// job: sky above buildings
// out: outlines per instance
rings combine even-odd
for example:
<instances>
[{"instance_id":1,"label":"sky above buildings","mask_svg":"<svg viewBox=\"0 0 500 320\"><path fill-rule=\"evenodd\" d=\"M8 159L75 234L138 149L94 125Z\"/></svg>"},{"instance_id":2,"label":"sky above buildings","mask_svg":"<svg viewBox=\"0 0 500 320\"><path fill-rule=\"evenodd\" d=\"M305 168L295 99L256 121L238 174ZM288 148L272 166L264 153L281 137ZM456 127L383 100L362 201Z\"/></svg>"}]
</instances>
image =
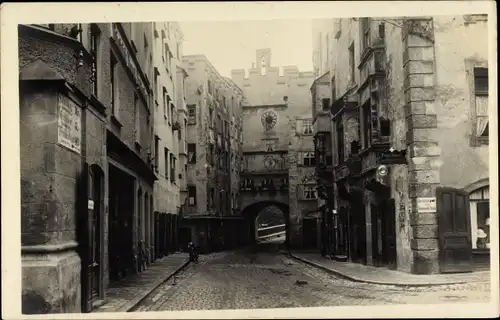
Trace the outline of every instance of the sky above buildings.
<instances>
[{"instance_id":1,"label":"sky above buildings","mask_svg":"<svg viewBox=\"0 0 500 320\"><path fill-rule=\"evenodd\" d=\"M270 48L272 52L272 65L279 67L287 65L296 65L300 71L312 71L312 32L310 20L279 20L245 21L217 21L211 22L205 21L189 22L185 21L179 22L184 36L183 50L185 55L194 54L204 54L223 76L229 77L231 69L243 69L248 70L256 61L256 49Z\"/></svg>"}]
</instances>

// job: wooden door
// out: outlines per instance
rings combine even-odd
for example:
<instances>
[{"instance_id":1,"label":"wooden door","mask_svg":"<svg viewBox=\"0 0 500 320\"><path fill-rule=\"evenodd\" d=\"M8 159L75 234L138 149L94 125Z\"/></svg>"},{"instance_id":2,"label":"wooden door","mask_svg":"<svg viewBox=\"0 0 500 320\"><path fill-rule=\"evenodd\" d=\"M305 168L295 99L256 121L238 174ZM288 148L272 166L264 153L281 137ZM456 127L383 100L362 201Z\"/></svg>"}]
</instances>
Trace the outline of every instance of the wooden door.
<instances>
[{"instance_id":1,"label":"wooden door","mask_svg":"<svg viewBox=\"0 0 500 320\"><path fill-rule=\"evenodd\" d=\"M82 272L83 282L82 293L84 297L84 301L83 312L91 312L93 302L99 298L100 292L100 256L101 252L100 247L101 212L102 186L102 176L101 171L91 167L86 163L84 163L83 178L82 206L84 205L86 216L82 219L83 225L82 231L85 233L82 249Z\"/></svg>"},{"instance_id":2,"label":"wooden door","mask_svg":"<svg viewBox=\"0 0 500 320\"><path fill-rule=\"evenodd\" d=\"M382 240L383 236L382 233L380 211L380 207L375 205L370 205L371 223L371 230L372 240L371 238L372 246L372 261L374 266L380 266L383 264L382 253Z\"/></svg>"},{"instance_id":3,"label":"wooden door","mask_svg":"<svg viewBox=\"0 0 500 320\"><path fill-rule=\"evenodd\" d=\"M452 188L439 188L436 190L437 200L438 224L439 234L440 256L440 270L442 273L465 272L469 272L473 271L470 211L468 195L465 191Z\"/></svg>"},{"instance_id":4,"label":"wooden door","mask_svg":"<svg viewBox=\"0 0 500 320\"><path fill-rule=\"evenodd\" d=\"M383 241L384 241L383 250L384 261L388 268L393 270L397 269L397 257L396 234L396 215L395 200L391 198L384 202L384 206L382 212L383 216L383 232L384 236Z\"/></svg>"},{"instance_id":5,"label":"wooden door","mask_svg":"<svg viewBox=\"0 0 500 320\"><path fill-rule=\"evenodd\" d=\"M100 290L101 252L101 203L103 196L103 174L99 167L95 166L91 169L92 181L92 214L90 218L91 252L90 250L91 258L91 262L90 260L92 277L91 288L92 299L98 299L100 295Z\"/></svg>"}]
</instances>

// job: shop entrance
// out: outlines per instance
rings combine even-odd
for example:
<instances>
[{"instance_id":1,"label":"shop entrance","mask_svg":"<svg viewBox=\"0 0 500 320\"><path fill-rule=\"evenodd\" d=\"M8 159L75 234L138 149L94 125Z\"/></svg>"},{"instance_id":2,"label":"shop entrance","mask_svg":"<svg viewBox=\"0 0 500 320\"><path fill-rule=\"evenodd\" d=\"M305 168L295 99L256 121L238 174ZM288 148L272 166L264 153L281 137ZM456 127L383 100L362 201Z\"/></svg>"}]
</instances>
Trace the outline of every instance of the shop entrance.
<instances>
[{"instance_id":1,"label":"shop entrance","mask_svg":"<svg viewBox=\"0 0 500 320\"><path fill-rule=\"evenodd\" d=\"M136 270L133 252L133 225L134 209L136 205L134 200L135 196L134 188L135 190L134 178L109 163L109 221L108 228L109 240L108 244L109 248L109 262L110 282L118 281L135 272Z\"/></svg>"}]
</instances>

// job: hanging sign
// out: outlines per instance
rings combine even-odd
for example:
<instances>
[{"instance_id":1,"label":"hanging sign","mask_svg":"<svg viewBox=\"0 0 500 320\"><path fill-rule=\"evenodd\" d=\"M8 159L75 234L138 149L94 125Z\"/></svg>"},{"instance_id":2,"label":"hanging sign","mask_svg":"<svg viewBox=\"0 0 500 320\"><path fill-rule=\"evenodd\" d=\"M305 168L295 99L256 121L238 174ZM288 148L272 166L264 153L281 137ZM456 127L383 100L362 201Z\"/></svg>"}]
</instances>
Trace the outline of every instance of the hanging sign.
<instances>
[{"instance_id":1,"label":"hanging sign","mask_svg":"<svg viewBox=\"0 0 500 320\"><path fill-rule=\"evenodd\" d=\"M417 198L417 211L420 213L431 213L436 212L437 208L436 207L436 198L434 197L427 197L423 198Z\"/></svg>"},{"instance_id":2,"label":"hanging sign","mask_svg":"<svg viewBox=\"0 0 500 320\"><path fill-rule=\"evenodd\" d=\"M81 152L81 111L78 105L69 101L65 101L62 99L60 99L58 109L58 144L59 144L67 148L80 154Z\"/></svg>"}]
</instances>

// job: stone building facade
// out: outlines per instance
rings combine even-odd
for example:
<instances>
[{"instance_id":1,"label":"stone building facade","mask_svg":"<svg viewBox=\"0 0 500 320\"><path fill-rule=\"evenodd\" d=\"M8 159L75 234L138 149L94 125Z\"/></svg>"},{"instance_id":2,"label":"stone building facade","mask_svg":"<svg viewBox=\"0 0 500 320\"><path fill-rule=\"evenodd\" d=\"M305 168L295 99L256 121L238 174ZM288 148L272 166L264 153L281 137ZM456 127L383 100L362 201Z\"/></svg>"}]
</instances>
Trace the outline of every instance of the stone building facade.
<instances>
[{"instance_id":1,"label":"stone building facade","mask_svg":"<svg viewBox=\"0 0 500 320\"><path fill-rule=\"evenodd\" d=\"M176 229L172 222L167 230L156 221L154 211L167 204L154 200L154 189L163 190L154 182L159 178L154 137L166 133L156 122L157 113L155 102L158 98L153 89L156 29L153 23L92 23L77 24L19 25L19 60L21 145L23 313L91 312L103 299L110 284L142 271L159 256L158 248L175 249ZM169 202L173 214L179 210L179 186ZM186 112L181 98L173 117ZM176 80L176 64L172 63L172 78ZM177 145L182 142L178 134L171 142ZM176 97L173 85L170 91L175 102ZM182 178L175 175L177 185Z\"/></svg>"},{"instance_id":2,"label":"stone building facade","mask_svg":"<svg viewBox=\"0 0 500 320\"><path fill-rule=\"evenodd\" d=\"M334 171L336 212L349 218L344 223L349 233L339 240L352 261L421 274L464 271L485 267L489 264L489 250L488 89L487 40L480 40L473 46L466 45L468 39L480 39L480 34L488 33L485 15L423 17L407 19L373 18L335 19L332 29L334 57L330 72L332 79L332 115L334 123Z\"/></svg>"},{"instance_id":3,"label":"stone building facade","mask_svg":"<svg viewBox=\"0 0 500 320\"><path fill-rule=\"evenodd\" d=\"M188 150L188 204L183 221L183 236L184 242L192 240L199 245L204 252L216 251L237 245L239 240L237 229L242 223L240 218L233 209L234 196L232 180L238 173L237 169L238 153L233 155L232 150L238 150L240 146L232 145L232 140L241 141L241 129L240 110L244 98L240 89L229 79L222 77L205 56L200 55L183 56L183 62L188 75L186 82L186 94L188 114L187 146ZM233 160L235 164L234 172L230 167Z\"/></svg>"},{"instance_id":4,"label":"stone building facade","mask_svg":"<svg viewBox=\"0 0 500 320\"><path fill-rule=\"evenodd\" d=\"M318 247L323 255L329 255L332 251L332 247L336 244L334 231L334 220L333 211L335 208L333 198L333 152L332 148L333 144L333 123L331 120L331 99L330 72L328 71L316 79L311 87L313 128L316 166L316 173L315 177L318 185L318 209L314 215L317 219L318 229Z\"/></svg>"},{"instance_id":5,"label":"stone building facade","mask_svg":"<svg viewBox=\"0 0 500 320\"><path fill-rule=\"evenodd\" d=\"M300 72L296 66L285 66L281 76L279 68L272 65L270 49L259 49L256 53L256 64L248 71L249 75L245 78L245 69L231 70L231 78L243 90L247 102L243 109L243 149L242 190L246 192L241 194L243 214L255 215L267 206L274 204L279 206L287 217L287 242L294 247L301 247L310 240L304 240L302 229L304 213L316 206L316 197L315 182L311 178L314 173L314 151L309 89L314 79L313 72Z\"/></svg>"},{"instance_id":6,"label":"stone building facade","mask_svg":"<svg viewBox=\"0 0 500 320\"><path fill-rule=\"evenodd\" d=\"M144 43L144 48L151 46L151 78L153 88L155 129L154 144L154 167L159 179L155 182L154 193L154 224L159 231L154 244L154 257L160 257L177 250L177 232L179 221L179 215L183 204L181 197L181 186L186 183L185 165L186 155L185 145L187 116L183 89L185 74L181 66L182 60L182 50L181 46L183 35L177 22L152 22L152 44Z\"/></svg>"}]
</instances>

